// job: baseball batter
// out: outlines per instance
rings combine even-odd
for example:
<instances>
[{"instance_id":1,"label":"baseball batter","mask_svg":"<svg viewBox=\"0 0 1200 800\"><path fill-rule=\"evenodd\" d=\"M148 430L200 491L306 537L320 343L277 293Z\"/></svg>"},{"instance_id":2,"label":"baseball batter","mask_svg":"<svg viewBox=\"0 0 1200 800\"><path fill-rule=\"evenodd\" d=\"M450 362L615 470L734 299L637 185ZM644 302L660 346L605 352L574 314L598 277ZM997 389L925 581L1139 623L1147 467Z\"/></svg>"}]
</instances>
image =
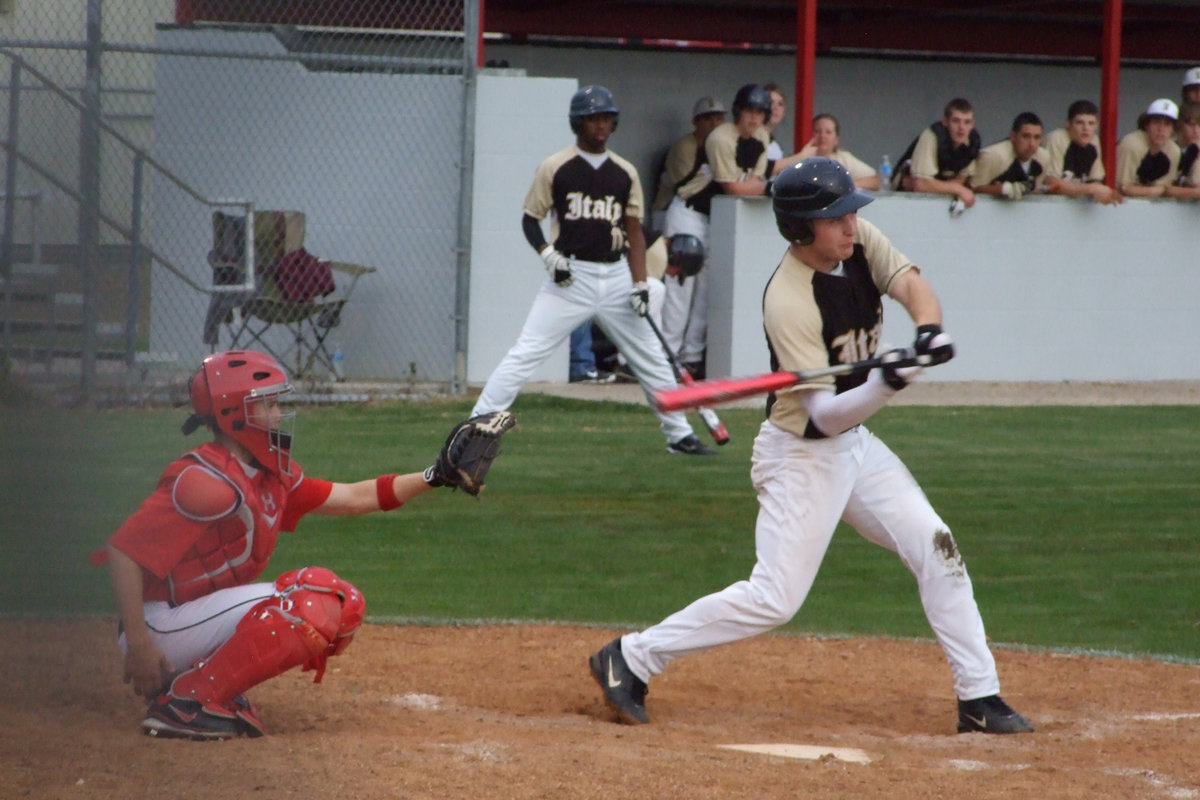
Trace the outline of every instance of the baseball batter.
<instances>
[{"instance_id":1,"label":"baseball batter","mask_svg":"<svg viewBox=\"0 0 1200 800\"><path fill-rule=\"evenodd\" d=\"M965 565L950 531L901 461L862 424L917 375L919 367L897 367L814 381L768 398L766 418L754 443L751 476L760 500L755 540L757 560L749 579L700 599L651 628L616 639L591 656L589 665L607 700L627 723L647 723L644 701L648 682L676 658L769 631L793 618L805 600L839 519L848 522L866 539L895 552L915 576L925 613L949 661L958 698L958 730L1009 733L1032 731L1032 726L999 697L999 681ZM871 201L840 164L825 158L810 158L785 170L775 181L773 205L779 230L790 244L764 293L764 326L773 369L796 371L864 360L874 353L881 332L883 294L901 303L918 327L914 351L934 365L954 357L954 343L942 330L939 300L917 268L874 226L857 218L857 210Z\"/></svg>"},{"instance_id":2,"label":"baseball batter","mask_svg":"<svg viewBox=\"0 0 1200 800\"><path fill-rule=\"evenodd\" d=\"M119 607L125 682L150 701L142 726L147 735L205 740L264 735L264 728L244 691L298 665L313 671L319 683L329 657L344 652L363 619L365 600L355 587L326 568L312 567L289 571L272 582L257 582L273 551L280 531L292 531L306 513L343 516L395 509L434 486L462 485L462 479L443 456L423 473L390 474L354 483L335 483L307 476L291 455L293 412L283 412L278 401L292 391L285 371L272 357L253 351L229 351L208 356L189 384L193 413L182 429L186 435L205 424L214 432L214 440L184 454L166 467L154 491L92 557L94 565L108 564ZM499 419L493 430L506 431L512 419Z\"/></svg>"},{"instance_id":3,"label":"baseball batter","mask_svg":"<svg viewBox=\"0 0 1200 800\"><path fill-rule=\"evenodd\" d=\"M523 232L545 264L548 274L531 307L518 340L489 377L475 405L474 415L508 409L531 374L579 324L593 319L627 361L649 399L651 391L676 386L675 376L650 326L644 319L650 309L650 288L647 281L645 237L641 225L643 194L636 167L607 148L608 139L617 127L619 111L610 92L604 86L586 86L573 95L568 116L577 142L540 163L524 203ZM682 412L657 413L671 453L715 456L716 451L702 445ZM553 244L547 243L539 223L553 210L556 229Z\"/></svg>"}]
</instances>

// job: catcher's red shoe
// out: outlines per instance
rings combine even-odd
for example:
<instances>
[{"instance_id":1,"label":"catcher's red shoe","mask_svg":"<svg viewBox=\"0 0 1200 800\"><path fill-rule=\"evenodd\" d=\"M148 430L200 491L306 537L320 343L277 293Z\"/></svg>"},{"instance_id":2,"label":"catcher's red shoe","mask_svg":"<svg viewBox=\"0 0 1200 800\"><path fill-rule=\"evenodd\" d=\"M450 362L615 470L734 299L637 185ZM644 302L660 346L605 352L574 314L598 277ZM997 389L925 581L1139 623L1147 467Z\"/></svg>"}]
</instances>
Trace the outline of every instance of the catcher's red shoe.
<instances>
[{"instance_id":1,"label":"catcher's red shoe","mask_svg":"<svg viewBox=\"0 0 1200 800\"><path fill-rule=\"evenodd\" d=\"M181 738L197 740L221 740L235 738L240 732L239 717L236 712L212 704L204 705L195 700L181 699L168 694L162 694L149 705L142 727L147 736L169 738Z\"/></svg>"}]
</instances>

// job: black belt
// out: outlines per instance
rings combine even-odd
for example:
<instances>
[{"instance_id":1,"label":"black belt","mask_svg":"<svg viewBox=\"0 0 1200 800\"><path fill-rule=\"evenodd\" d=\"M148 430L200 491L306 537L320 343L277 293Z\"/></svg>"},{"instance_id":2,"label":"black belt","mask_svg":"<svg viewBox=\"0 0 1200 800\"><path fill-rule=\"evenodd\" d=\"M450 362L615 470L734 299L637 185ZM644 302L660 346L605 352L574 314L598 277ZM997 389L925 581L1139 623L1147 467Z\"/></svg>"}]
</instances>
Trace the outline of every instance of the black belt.
<instances>
[{"instance_id":1,"label":"black belt","mask_svg":"<svg viewBox=\"0 0 1200 800\"><path fill-rule=\"evenodd\" d=\"M566 253L567 257L576 260L603 263L613 263L617 262L621 259L623 254L619 253L614 253L608 254L603 257L594 258L568 253Z\"/></svg>"}]
</instances>

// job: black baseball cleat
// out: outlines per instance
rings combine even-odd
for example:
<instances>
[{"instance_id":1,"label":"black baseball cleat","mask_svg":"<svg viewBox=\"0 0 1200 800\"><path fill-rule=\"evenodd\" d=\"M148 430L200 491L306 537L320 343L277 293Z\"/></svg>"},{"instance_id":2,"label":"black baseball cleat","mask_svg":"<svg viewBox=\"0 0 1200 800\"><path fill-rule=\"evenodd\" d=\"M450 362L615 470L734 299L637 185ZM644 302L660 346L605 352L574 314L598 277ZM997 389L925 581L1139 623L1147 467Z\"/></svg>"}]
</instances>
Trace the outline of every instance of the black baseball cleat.
<instances>
[{"instance_id":1,"label":"black baseball cleat","mask_svg":"<svg viewBox=\"0 0 1200 800\"><path fill-rule=\"evenodd\" d=\"M589 657L589 665L593 676L602 689L606 702L617 711L620 721L630 724L644 724L649 722L645 712L644 700L648 690L646 683L633 674L626 662L621 651L620 638L617 638Z\"/></svg>"},{"instance_id":2,"label":"black baseball cleat","mask_svg":"<svg viewBox=\"0 0 1200 800\"><path fill-rule=\"evenodd\" d=\"M718 451L707 447L701 443L695 434L690 434L679 441L668 444L668 452L674 454L698 455L703 456L717 455Z\"/></svg>"},{"instance_id":3,"label":"black baseball cleat","mask_svg":"<svg viewBox=\"0 0 1200 800\"><path fill-rule=\"evenodd\" d=\"M1034 726L1012 708L997 694L985 697L966 701L959 699L958 704L958 733L976 732L1004 734L1034 732Z\"/></svg>"},{"instance_id":4,"label":"black baseball cleat","mask_svg":"<svg viewBox=\"0 0 1200 800\"><path fill-rule=\"evenodd\" d=\"M166 738L180 738L198 740L221 740L235 738L239 733L241 728L237 714L231 710L211 704L206 705L194 700L178 698L168 694L162 694L149 705L142 727L147 736Z\"/></svg>"}]
</instances>

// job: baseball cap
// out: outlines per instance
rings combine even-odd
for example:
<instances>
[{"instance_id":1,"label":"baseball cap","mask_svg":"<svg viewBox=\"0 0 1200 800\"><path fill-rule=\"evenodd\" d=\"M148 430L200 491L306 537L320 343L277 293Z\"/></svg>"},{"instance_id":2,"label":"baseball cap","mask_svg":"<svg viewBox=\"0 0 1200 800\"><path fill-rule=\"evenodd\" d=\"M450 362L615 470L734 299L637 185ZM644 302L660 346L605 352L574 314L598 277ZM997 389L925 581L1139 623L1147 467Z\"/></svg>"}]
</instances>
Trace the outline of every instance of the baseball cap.
<instances>
[{"instance_id":1,"label":"baseball cap","mask_svg":"<svg viewBox=\"0 0 1200 800\"><path fill-rule=\"evenodd\" d=\"M1154 116L1162 116L1170 118L1172 120L1177 120L1178 116L1178 107L1172 100L1165 98L1160 98L1153 101L1147 108L1145 112L1145 117Z\"/></svg>"},{"instance_id":2,"label":"baseball cap","mask_svg":"<svg viewBox=\"0 0 1200 800\"><path fill-rule=\"evenodd\" d=\"M1200 66L1189 69L1185 72L1181 86L1186 87L1200 84Z\"/></svg>"},{"instance_id":3,"label":"baseball cap","mask_svg":"<svg viewBox=\"0 0 1200 800\"><path fill-rule=\"evenodd\" d=\"M692 118L712 113L719 113L723 115L727 112L723 105L710 96L705 96L696 101L693 108Z\"/></svg>"}]
</instances>

